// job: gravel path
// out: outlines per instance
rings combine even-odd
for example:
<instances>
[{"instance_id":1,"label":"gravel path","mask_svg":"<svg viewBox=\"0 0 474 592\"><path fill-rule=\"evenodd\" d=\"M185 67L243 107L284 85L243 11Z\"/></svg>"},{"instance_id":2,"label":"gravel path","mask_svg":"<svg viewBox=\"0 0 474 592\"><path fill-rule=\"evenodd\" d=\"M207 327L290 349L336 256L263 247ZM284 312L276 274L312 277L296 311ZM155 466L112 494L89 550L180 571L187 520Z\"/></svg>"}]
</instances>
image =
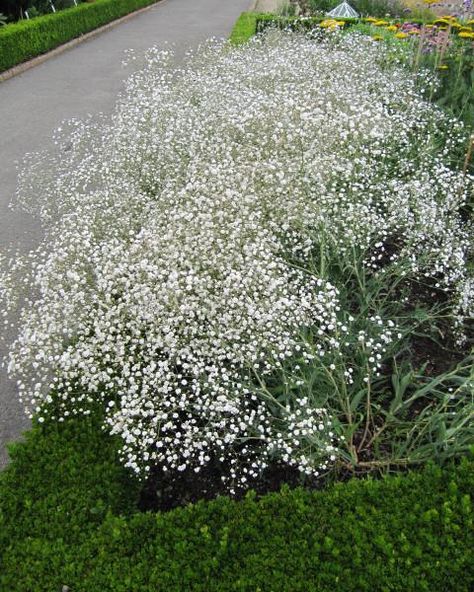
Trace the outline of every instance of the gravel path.
<instances>
[{"instance_id":1,"label":"gravel path","mask_svg":"<svg viewBox=\"0 0 474 592\"><path fill-rule=\"evenodd\" d=\"M131 48L139 52L153 45L167 41L174 42L179 52L187 47L198 45L203 40L212 36L220 37L227 36L239 14L251 6L251 0L163 0L159 4L129 20L47 61L42 64L0 84L0 248L2 252L10 246L17 247L23 252L35 246L42 233L37 223L24 214L10 212L8 205L16 185L16 162L27 152L35 151L48 145L52 131L65 119L110 111L127 74L122 65L125 50ZM4 370L0 368L0 467L8 462L4 443L17 439L29 424L18 402L15 385L7 378ZM0 349L0 359L7 353Z\"/></svg>"}]
</instances>

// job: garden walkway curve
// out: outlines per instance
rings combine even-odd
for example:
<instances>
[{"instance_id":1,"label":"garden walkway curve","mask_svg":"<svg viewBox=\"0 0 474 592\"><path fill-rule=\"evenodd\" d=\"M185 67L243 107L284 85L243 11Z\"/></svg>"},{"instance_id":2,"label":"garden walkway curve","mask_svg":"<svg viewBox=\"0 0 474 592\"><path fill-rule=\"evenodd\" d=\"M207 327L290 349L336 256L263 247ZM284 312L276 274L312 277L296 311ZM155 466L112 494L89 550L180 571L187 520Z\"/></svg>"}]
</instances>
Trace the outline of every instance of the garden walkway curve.
<instances>
[{"instance_id":1,"label":"garden walkway curve","mask_svg":"<svg viewBox=\"0 0 474 592\"><path fill-rule=\"evenodd\" d=\"M227 37L239 14L250 7L252 0L164 0L150 9L107 31L23 73L0 84L0 252L11 245L24 251L36 245L41 232L36 222L21 214L9 211L8 204L16 186L15 162L21 159L25 153L38 150L48 145L53 130L65 119L110 111L127 74L122 65L125 50L132 48L138 53L155 44L172 41L179 50L197 45L207 37ZM5 443L19 437L22 431L29 426L18 401L15 385L7 379L4 369L0 369L0 467L6 463ZM6 353L0 349L0 359Z\"/></svg>"}]
</instances>

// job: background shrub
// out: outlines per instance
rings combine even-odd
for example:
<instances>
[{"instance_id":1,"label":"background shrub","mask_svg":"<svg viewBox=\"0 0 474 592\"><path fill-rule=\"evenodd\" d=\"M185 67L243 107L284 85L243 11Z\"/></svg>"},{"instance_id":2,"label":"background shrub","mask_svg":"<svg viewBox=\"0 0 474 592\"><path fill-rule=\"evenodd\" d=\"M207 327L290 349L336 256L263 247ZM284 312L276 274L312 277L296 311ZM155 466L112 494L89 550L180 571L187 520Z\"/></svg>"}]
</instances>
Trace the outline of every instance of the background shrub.
<instances>
[{"instance_id":1,"label":"background shrub","mask_svg":"<svg viewBox=\"0 0 474 592\"><path fill-rule=\"evenodd\" d=\"M19 19L23 15L24 11L28 9L32 2L31 0L0 0L0 12L1 12L11 19L15 20Z\"/></svg>"},{"instance_id":2,"label":"background shrub","mask_svg":"<svg viewBox=\"0 0 474 592\"><path fill-rule=\"evenodd\" d=\"M388 15L394 17L399 17L404 14L405 6L397 0L351 0L350 5L362 16L384 17ZM339 0L309 0L309 6L314 13L325 13L331 10L340 4Z\"/></svg>"}]
</instances>

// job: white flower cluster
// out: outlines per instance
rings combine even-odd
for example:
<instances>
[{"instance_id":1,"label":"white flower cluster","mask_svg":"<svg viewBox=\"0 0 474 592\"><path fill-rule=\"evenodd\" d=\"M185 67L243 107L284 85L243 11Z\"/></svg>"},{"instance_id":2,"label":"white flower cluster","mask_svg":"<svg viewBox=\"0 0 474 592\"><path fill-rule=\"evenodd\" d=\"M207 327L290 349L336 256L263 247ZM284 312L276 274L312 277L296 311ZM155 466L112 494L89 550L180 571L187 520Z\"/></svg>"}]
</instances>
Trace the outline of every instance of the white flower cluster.
<instances>
[{"instance_id":1,"label":"white flower cluster","mask_svg":"<svg viewBox=\"0 0 474 592\"><path fill-rule=\"evenodd\" d=\"M24 269L24 288L32 295L22 305L20 335L11 348L9 371L18 377L21 395L31 411L41 413L53 390L59 399L58 421L72 413L88 413L92 401L104 401L108 429L123 438L123 460L139 474L158 463L166 470L198 470L213 458L232 468L225 478L239 484L256 475L275 457L312 475L334 457L335 438L326 411L306 398L283 405L252 390L254 375L269 374L300 349L299 330L308 326L319 328L321 338L317 355L338 346L342 324L337 290L324 278L315 278L305 270L315 248L323 242L342 253L354 248L368 250L367 266L374 267L388 240L397 237L394 258L451 286L465 281L469 234L457 212L466 199L468 179L450 170L442 161L453 145L435 151L440 127L453 126L452 145L460 141L461 129L422 99L414 81L393 66L383 68L384 49L359 36L315 42L303 37L283 34L276 39L256 42L233 52L214 41L187 57L185 66L176 69L170 51L150 50L145 67L131 77L111 119L70 122L57 132L57 154L31 156L19 186L20 205L40 214L47 236L38 250L23 259L14 258L2 277L5 308L13 308L17 277Z\"/></svg>"},{"instance_id":2,"label":"white flower cluster","mask_svg":"<svg viewBox=\"0 0 474 592\"><path fill-rule=\"evenodd\" d=\"M387 350L387 348L395 339L394 333L395 325L394 321L388 320L386 326L380 316L377 315L369 318L371 325L378 330L377 336L367 335L367 331L359 330L357 337L359 347L364 353L367 360L367 376L363 377L365 382L369 382L371 376L379 376L382 364L383 357ZM396 336L401 339L401 333Z\"/></svg>"}]
</instances>

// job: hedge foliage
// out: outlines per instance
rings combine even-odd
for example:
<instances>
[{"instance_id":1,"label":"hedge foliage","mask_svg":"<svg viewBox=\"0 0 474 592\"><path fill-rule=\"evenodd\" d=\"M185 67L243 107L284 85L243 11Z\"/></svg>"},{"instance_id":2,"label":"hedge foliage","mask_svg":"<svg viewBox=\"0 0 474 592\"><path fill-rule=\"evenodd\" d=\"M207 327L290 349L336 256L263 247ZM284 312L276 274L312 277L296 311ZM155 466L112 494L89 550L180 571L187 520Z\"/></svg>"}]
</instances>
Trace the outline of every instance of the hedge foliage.
<instances>
[{"instance_id":1,"label":"hedge foliage","mask_svg":"<svg viewBox=\"0 0 474 592\"><path fill-rule=\"evenodd\" d=\"M0 72L48 51L72 39L80 36L136 10L156 2L158 0L97 0L92 3L84 3L72 8L32 19L9 25L0 29Z\"/></svg>"},{"instance_id":2,"label":"hedge foliage","mask_svg":"<svg viewBox=\"0 0 474 592\"><path fill-rule=\"evenodd\" d=\"M190 591L213 592L326 592L340 591L467 592L474 588L474 541L473 520L474 462L471 458L444 469L431 466L422 472L376 480L352 480L315 493L299 489L270 494L258 500L250 494L240 503L224 498L180 508L167 513L136 512L140 485L130 478L117 460L117 443L99 430L99 420L73 419L56 427L36 426L23 442L11 448L12 462L0 476L0 590L12 592L50 592L67 586L74 592L175 592Z\"/></svg>"}]
</instances>

